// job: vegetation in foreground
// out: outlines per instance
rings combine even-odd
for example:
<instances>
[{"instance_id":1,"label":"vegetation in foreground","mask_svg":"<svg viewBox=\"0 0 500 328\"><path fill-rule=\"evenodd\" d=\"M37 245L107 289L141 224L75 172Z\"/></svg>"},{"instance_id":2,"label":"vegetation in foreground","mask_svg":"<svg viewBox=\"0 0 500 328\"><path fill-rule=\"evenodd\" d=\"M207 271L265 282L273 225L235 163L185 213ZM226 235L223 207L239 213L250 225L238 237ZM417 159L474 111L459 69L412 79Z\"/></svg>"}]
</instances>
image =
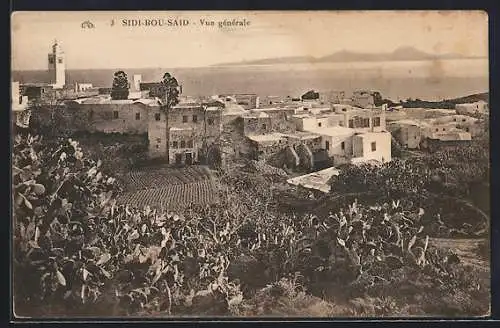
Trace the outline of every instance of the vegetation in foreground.
<instances>
[{"instance_id":1,"label":"vegetation in foreground","mask_svg":"<svg viewBox=\"0 0 500 328\"><path fill-rule=\"evenodd\" d=\"M17 137L14 143L13 166L14 222L14 288L15 314L28 316L87 315L96 316L123 315L174 316L193 315L307 315L324 316L369 315L486 315L489 310L489 285L484 272L470 266L463 266L456 254L434 247L422 221L427 209L407 200L395 198L382 202L356 202L340 204L339 209L325 215L282 213L276 210L276 200L280 195L265 175L257 176L239 171L220 172L220 204L205 206L193 206L181 213L115 205L116 180L100 172L103 163L86 158L78 143L70 139L57 144L49 144L37 137Z\"/></svg>"}]
</instances>

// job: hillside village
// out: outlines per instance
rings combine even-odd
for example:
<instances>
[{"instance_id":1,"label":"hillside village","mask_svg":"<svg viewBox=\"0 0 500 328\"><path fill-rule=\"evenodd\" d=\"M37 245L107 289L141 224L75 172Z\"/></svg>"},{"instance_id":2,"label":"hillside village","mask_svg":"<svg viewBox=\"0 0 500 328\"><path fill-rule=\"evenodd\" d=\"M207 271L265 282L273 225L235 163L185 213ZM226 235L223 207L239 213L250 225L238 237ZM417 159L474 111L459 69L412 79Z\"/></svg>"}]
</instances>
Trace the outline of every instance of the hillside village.
<instances>
[{"instance_id":1,"label":"hillside village","mask_svg":"<svg viewBox=\"0 0 500 328\"><path fill-rule=\"evenodd\" d=\"M487 102L457 104L455 110L437 109L405 109L400 106L376 105L378 91L360 90L347 97L343 91L316 92L311 90L296 98L287 96L261 97L255 94L227 94L194 98L182 95L182 86L177 83L179 98L176 104L165 111L166 99L161 93L162 82L143 82L141 75L134 75L132 81L127 81L126 87L128 94L125 99L112 99L110 87L97 88L84 82L69 86L65 85L65 56L57 41L48 57L51 83L26 83L12 82L12 106L18 125L27 127L34 103L56 108L62 117L59 128L70 134L80 132L147 136L148 158L161 160L171 165L187 165L198 164L223 165L239 158L263 161L273 166L295 172L308 173L348 163L383 162L392 161L391 144L396 143L404 149L413 150L425 149L430 150L445 146L466 143L484 133L489 110Z\"/></svg>"},{"instance_id":2,"label":"hillside village","mask_svg":"<svg viewBox=\"0 0 500 328\"><path fill-rule=\"evenodd\" d=\"M48 74L47 82L11 81L11 98L13 134L12 152L14 293L17 313L31 317L52 315L155 316L253 316L282 315L334 317L344 316L483 315L490 309L489 242L489 104L476 95L439 102L410 101L395 103L384 98L379 90L361 89L348 93L341 90L305 90L293 95L259 95L250 90L193 97L178 77L165 72L154 81L143 81L143 75L117 69L110 85L93 85L90 81L66 82L66 54L56 40L47 56ZM425 109L414 105L425 102Z\"/></svg>"}]
</instances>

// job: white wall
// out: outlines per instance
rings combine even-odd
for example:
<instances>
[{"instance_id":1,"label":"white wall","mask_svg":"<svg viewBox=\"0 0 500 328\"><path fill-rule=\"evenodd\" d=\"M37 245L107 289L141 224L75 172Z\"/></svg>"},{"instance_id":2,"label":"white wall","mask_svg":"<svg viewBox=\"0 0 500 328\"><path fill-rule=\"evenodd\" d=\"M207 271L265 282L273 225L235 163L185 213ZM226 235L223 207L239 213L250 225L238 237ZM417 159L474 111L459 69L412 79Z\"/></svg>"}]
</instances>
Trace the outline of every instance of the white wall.
<instances>
[{"instance_id":1,"label":"white wall","mask_svg":"<svg viewBox=\"0 0 500 328\"><path fill-rule=\"evenodd\" d=\"M364 160L376 160L382 162L387 162L391 160L391 134L387 132L383 132L379 133L366 133L353 136L353 147L354 157L360 157ZM375 142L376 150L372 152L372 143Z\"/></svg>"},{"instance_id":2,"label":"white wall","mask_svg":"<svg viewBox=\"0 0 500 328\"><path fill-rule=\"evenodd\" d=\"M12 110L18 111L21 110L25 110L28 106L28 97L26 96L21 96L20 91L20 86L19 82L11 82L11 104Z\"/></svg>"},{"instance_id":3,"label":"white wall","mask_svg":"<svg viewBox=\"0 0 500 328\"><path fill-rule=\"evenodd\" d=\"M321 148L326 149L326 143L329 142L328 156L352 156L353 142L353 133L351 134L341 135L337 136L321 135ZM344 142L344 151L342 148L342 142Z\"/></svg>"}]
</instances>

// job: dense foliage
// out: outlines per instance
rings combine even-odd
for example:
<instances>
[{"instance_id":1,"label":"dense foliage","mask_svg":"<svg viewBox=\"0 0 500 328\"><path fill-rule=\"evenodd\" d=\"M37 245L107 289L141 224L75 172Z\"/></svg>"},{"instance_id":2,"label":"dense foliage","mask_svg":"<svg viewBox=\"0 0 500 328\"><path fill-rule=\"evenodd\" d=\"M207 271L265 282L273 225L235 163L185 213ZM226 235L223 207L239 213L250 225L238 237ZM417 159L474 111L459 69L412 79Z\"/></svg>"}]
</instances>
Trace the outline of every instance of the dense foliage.
<instances>
[{"instance_id":1,"label":"dense foliage","mask_svg":"<svg viewBox=\"0 0 500 328\"><path fill-rule=\"evenodd\" d=\"M118 71L114 73L114 76L111 91L111 98L114 100L121 100L128 99L129 91L130 84L129 83L128 78L126 73L122 71Z\"/></svg>"},{"instance_id":2,"label":"dense foliage","mask_svg":"<svg viewBox=\"0 0 500 328\"><path fill-rule=\"evenodd\" d=\"M426 210L411 202L390 201L371 205L355 202L327 215L296 215L277 211L275 200L279 193L268 178L253 179L251 173L238 170L220 173L220 203L207 206L192 206L180 215L161 210L116 205L113 194L116 190L115 179L100 172L101 163L86 159L78 143L70 139L58 144L45 144L42 139L31 137L15 139L13 165L14 223L14 279L15 309L17 314L38 314L136 315L140 314L215 315L245 313L240 308L253 297L282 288L284 278L312 291L320 283L341 287L355 297L401 284L402 276L408 281L424 281L432 287L468 293L470 288L477 288L477 282L457 278L456 266L459 261L455 254L440 252L432 246L421 222Z\"/></svg>"},{"instance_id":3,"label":"dense foliage","mask_svg":"<svg viewBox=\"0 0 500 328\"><path fill-rule=\"evenodd\" d=\"M489 148L485 140L475 140L471 145L449 149L444 149L422 157L403 160L398 159L379 165L368 164L356 165L347 165L342 167L340 175L332 181L332 193L339 193L365 192L376 194L383 198L399 197L410 200L416 203L426 203L430 208L434 208L440 211L432 214L442 216L448 216L447 225L455 230L459 228L462 235L473 234L481 235L487 233L489 203L484 201L489 193ZM438 226L443 224L438 216L434 221L437 225L434 229L439 230ZM477 201L474 197L479 194L483 201ZM451 232L446 228L446 234ZM463 208L462 212L457 210Z\"/></svg>"},{"instance_id":4,"label":"dense foliage","mask_svg":"<svg viewBox=\"0 0 500 328\"><path fill-rule=\"evenodd\" d=\"M162 90L161 89L162 94L162 98L164 97L166 101L165 108L171 108L179 103L180 86L179 85L177 79L167 72L165 73L161 82Z\"/></svg>"}]
</instances>

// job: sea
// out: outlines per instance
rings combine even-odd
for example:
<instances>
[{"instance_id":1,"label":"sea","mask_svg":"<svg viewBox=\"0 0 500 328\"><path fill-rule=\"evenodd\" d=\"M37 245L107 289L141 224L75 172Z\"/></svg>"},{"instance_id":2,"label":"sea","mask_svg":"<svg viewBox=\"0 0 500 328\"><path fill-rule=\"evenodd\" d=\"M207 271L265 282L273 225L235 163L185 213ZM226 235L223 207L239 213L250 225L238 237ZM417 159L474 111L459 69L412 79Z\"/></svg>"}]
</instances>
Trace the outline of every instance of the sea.
<instances>
[{"instance_id":1,"label":"sea","mask_svg":"<svg viewBox=\"0 0 500 328\"><path fill-rule=\"evenodd\" d=\"M181 68L165 68L67 69L67 84L78 83L91 83L97 87L110 87L113 79L113 73L118 70L126 71L131 81L133 74L141 74L144 82L160 81L166 71L174 75L183 87L183 94L189 96L200 96L237 93L254 93L260 96L286 96L297 97L310 90L323 91L345 91L347 95L357 89L366 89L379 91L383 97L395 101L408 99L437 100L449 99L489 91L488 59L461 59L453 60L371 62L275 64L267 65L239 65ZM48 71L13 71L12 80L23 83L36 82L48 82Z\"/></svg>"}]
</instances>

